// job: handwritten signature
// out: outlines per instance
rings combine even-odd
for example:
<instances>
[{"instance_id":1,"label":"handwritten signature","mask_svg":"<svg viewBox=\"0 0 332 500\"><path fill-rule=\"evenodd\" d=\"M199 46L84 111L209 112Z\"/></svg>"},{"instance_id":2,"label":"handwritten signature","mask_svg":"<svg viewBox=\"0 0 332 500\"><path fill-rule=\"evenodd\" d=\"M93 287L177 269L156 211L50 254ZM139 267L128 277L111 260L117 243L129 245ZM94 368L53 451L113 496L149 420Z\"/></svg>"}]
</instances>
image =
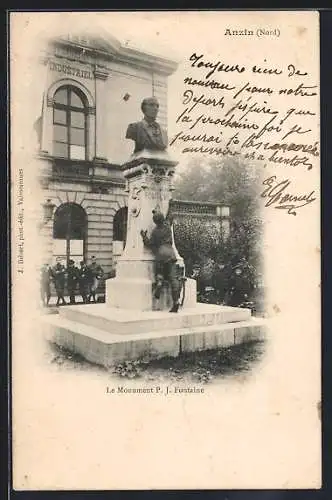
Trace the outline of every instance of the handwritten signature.
<instances>
[{"instance_id":1,"label":"handwritten signature","mask_svg":"<svg viewBox=\"0 0 332 500\"><path fill-rule=\"evenodd\" d=\"M263 181L262 185L267 186L261 194L260 197L268 199L264 207L268 207L272 206L277 209L285 209L289 215L297 215L296 209L297 210L317 200L314 196L315 191L311 191L310 193L302 194L291 194L286 191L291 184L291 180L287 179L279 181L276 176L271 176Z\"/></svg>"}]
</instances>

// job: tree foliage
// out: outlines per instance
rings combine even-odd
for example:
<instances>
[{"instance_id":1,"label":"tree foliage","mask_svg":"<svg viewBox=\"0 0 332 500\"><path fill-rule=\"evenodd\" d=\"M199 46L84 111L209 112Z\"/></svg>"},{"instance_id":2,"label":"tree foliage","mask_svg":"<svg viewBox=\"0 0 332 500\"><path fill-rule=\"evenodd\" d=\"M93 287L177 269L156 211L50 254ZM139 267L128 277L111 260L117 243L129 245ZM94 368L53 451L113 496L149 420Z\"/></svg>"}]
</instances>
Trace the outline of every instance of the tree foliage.
<instances>
[{"instance_id":1,"label":"tree foliage","mask_svg":"<svg viewBox=\"0 0 332 500\"><path fill-rule=\"evenodd\" d=\"M203 218L189 216L185 221L180 222L180 227L175 229L176 242L180 253L185 259L195 263L204 262L208 256L216 262L221 262L235 266L242 260L246 262L255 269L255 280L260 272L261 241L263 225L260 213L260 201L259 191L261 183L259 168L240 157L232 158L227 157L222 160L212 160L193 159L188 166L175 180L176 197L181 200L209 202L215 202L230 207L231 232L227 241L221 241L217 229L205 223Z\"/></svg>"},{"instance_id":2,"label":"tree foliage","mask_svg":"<svg viewBox=\"0 0 332 500\"><path fill-rule=\"evenodd\" d=\"M174 230L174 235L177 247L180 254L186 261L187 268L191 271L194 264L198 264L205 260L208 255L215 252L219 246L220 242L220 229L219 224L213 223L207 223L206 220L198 216L192 216L191 214L180 220L177 220Z\"/></svg>"}]
</instances>

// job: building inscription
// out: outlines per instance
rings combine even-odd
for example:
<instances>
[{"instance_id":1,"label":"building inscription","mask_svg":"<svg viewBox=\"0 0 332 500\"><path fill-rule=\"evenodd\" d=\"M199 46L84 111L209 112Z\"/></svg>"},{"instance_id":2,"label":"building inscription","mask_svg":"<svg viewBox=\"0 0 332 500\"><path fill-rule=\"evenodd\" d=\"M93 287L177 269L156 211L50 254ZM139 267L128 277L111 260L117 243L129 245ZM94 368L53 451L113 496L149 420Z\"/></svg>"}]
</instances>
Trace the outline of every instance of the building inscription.
<instances>
[{"instance_id":1,"label":"building inscription","mask_svg":"<svg viewBox=\"0 0 332 500\"><path fill-rule=\"evenodd\" d=\"M92 71L87 70L83 70L79 68L69 65L61 63L58 63L50 62L50 70L52 71L56 71L64 74L81 78L90 79L94 79Z\"/></svg>"}]
</instances>

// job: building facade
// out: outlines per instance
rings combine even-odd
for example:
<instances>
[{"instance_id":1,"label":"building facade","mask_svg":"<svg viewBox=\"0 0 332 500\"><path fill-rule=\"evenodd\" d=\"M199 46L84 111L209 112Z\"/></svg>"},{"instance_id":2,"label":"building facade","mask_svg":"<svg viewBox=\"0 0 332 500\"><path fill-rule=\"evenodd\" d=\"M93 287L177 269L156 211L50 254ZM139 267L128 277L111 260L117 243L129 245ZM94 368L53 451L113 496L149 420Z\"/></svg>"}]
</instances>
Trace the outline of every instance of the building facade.
<instances>
[{"instance_id":1,"label":"building facade","mask_svg":"<svg viewBox=\"0 0 332 500\"><path fill-rule=\"evenodd\" d=\"M176 70L177 64L165 58L141 52L123 45L112 36L101 36L95 37L61 37L52 40L41 51L39 61L44 75L41 113L34 124L38 145L37 155L40 168L40 181L43 187L44 207L48 213L41 230L45 246L45 260L52 264L58 256L67 261L72 258L77 264L82 260L88 260L94 255L107 273L112 271L125 245L127 212L127 195L121 165L127 161L133 150L133 143L125 139L127 124L141 119L140 104L143 98L154 95L160 102L158 121L167 129L167 78ZM181 201L175 210L181 213ZM218 215L217 205L214 212Z\"/></svg>"}]
</instances>

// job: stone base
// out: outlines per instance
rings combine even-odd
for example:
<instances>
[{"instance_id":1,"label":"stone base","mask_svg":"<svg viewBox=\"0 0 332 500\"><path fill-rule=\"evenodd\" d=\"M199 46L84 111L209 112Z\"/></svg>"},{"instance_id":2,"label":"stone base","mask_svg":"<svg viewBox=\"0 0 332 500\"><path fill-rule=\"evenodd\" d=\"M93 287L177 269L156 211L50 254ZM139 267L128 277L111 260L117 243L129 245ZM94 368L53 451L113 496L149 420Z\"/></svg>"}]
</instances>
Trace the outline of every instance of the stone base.
<instances>
[{"instance_id":1,"label":"stone base","mask_svg":"<svg viewBox=\"0 0 332 500\"><path fill-rule=\"evenodd\" d=\"M158 300L153 297L154 289L154 281L148 279L118 278L114 278L106 281L106 304L110 307L132 310L149 311L167 311L172 307L172 302L170 288L167 282L163 285L160 298ZM196 281L192 279L187 278L185 284L185 292L183 308L192 308L196 306Z\"/></svg>"},{"instance_id":2,"label":"stone base","mask_svg":"<svg viewBox=\"0 0 332 500\"><path fill-rule=\"evenodd\" d=\"M156 359L166 356L176 357L183 352L189 352L229 346L250 340L263 338L265 333L264 321L250 317L250 310L238 308L199 304L195 308L182 310L175 314L158 311L147 312L122 310L111 308L104 304L93 304L81 306L67 306L60 309L60 314L45 317L45 321L49 326L49 338L57 344L83 356L87 360L107 367L123 361L144 358Z\"/></svg>"}]
</instances>

